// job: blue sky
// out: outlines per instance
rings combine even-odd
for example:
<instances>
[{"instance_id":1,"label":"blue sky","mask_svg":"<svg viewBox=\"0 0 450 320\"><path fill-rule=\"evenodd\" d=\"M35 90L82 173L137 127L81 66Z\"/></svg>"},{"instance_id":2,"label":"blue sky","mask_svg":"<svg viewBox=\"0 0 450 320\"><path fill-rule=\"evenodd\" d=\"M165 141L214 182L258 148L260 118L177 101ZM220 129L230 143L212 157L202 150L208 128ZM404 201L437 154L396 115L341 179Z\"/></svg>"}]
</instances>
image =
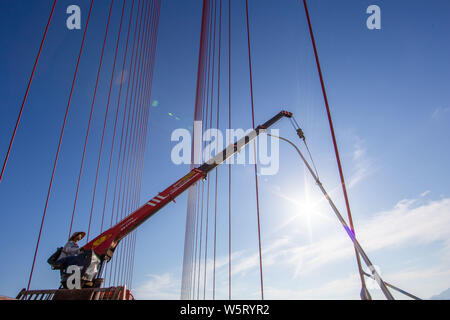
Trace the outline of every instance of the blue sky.
<instances>
[{"instance_id":1,"label":"blue sky","mask_svg":"<svg viewBox=\"0 0 450 320\"><path fill-rule=\"evenodd\" d=\"M448 1L405 1L310 1L309 6L349 191L357 236L385 280L426 299L450 287L450 203L449 184L450 92L447 87L450 79ZM281 143L279 174L260 179L265 298L359 299L359 283L352 245L292 149ZM67 97L82 33L65 29L65 9L74 1L59 1L6 173L0 187L2 261L0 265L0 294L13 296L26 286ZM298 1L249 0L256 121L261 123L282 109L292 110L305 132L323 183L344 213L344 208L328 125L303 8ZM201 18L201 1L166 0L162 3L152 96L159 104L151 109L141 197L141 201L151 198L187 172L188 165L175 166L170 160L172 130L192 126L194 108ZM95 5L63 145L33 280L32 288L51 288L57 286L59 276L46 265L47 256L66 239L91 99L108 7L107 3ZM5 153L52 1L7 0L0 3L1 48L0 53L0 151ZM184 242L187 196L183 195L138 230L133 288L137 298L179 298ZM233 172L233 298L259 298L259 274L255 204L252 166L235 166ZM235 1L232 14L232 95L233 127L251 128L251 118L244 2ZM107 92L108 81L101 81L76 220L76 229L85 230L87 226L97 152ZM219 189L217 298L227 298L227 181L223 179ZM113 57L113 39L117 33L120 1L116 1L112 18L115 23L107 47L102 78L107 80ZM366 9L371 3L381 6L382 29L373 31L366 29ZM287 121L277 124L281 135L295 140L295 134ZM208 263L207 295L211 296L211 267ZM222 71L223 93L227 92L228 74ZM228 102L224 93L221 103L224 120ZM89 1L78 1L83 13L87 12ZM372 296L382 298L381 291L373 289ZM229 35L225 17L223 39ZM227 60L227 48L223 45L223 60ZM227 171L221 167L218 174L223 178ZM224 0L224 18L228 10ZM167 114L177 114L179 121Z\"/></svg>"}]
</instances>

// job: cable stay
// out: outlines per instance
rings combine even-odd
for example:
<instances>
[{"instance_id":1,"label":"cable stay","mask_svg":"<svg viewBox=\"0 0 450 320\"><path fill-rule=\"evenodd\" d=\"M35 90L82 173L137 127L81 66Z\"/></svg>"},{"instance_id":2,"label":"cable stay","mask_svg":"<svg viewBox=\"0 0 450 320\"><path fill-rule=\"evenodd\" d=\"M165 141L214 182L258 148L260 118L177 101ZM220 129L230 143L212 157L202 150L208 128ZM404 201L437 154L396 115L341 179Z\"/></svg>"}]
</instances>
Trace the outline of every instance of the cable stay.
<instances>
[{"instance_id":1,"label":"cable stay","mask_svg":"<svg viewBox=\"0 0 450 320\"><path fill-rule=\"evenodd\" d=\"M108 190L114 155L114 150L118 150L117 171L112 202L111 219L110 227L114 226L114 215L117 223L138 207L141 188L149 114L149 109L161 5L161 0L124 0L116 1L112 0L108 5L105 28L95 81L86 134L83 135L84 141L79 172L77 178L75 198L72 211L69 218L70 234L74 225L75 213L83 170L89 164L84 160L87 153L87 146L94 120L93 113L97 94L100 93L101 73L106 67L107 39L114 44L111 75L108 79L106 106L101 134L101 140L96 167L94 190L90 204L89 226L87 230L87 239L94 226L94 219L101 218L100 233L106 223L105 213L108 200ZM136 234L132 231L122 245L114 266L110 267L109 284L117 287L101 288L103 284L102 274L106 276L106 268L95 268L99 259L93 251L81 253L92 268L84 271L89 275L82 278L83 288L88 287L95 291L92 295L79 295L83 299L108 299L115 295L121 299L132 298L130 291L132 280L136 239ZM57 167L61 153L64 135L67 125L71 121L69 113L76 95L76 88L81 71L81 61L88 50L87 46L89 37L95 35L90 33L94 4L91 0L83 30L80 48L77 56L61 128L47 192L35 248L27 285L17 299L27 300L35 294L41 295L42 290L30 290L45 225ZM114 81L120 71L120 88L113 116L114 122L113 138L110 147L106 186L101 217L94 216L94 202L100 193L97 187L104 169L100 164L102 157L102 151L106 152L106 138L109 133L109 121L108 112L113 101ZM0 174L0 181L3 175L30 89L54 14L57 1L54 0L50 14L27 87L3 165ZM127 6L131 7L129 17L126 41L123 45L124 52L120 70L116 64L120 55L123 30L126 18L125 14ZM51 299L70 298L71 292L61 288L48 293ZM114 40L110 35L114 17L117 17L117 34ZM127 177L118 185L117 177L119 172ZM122 89L124 82L127 87L126 98L122 99ZM122 131L119 149L116 133L120 128ZM123 113L123 120L121 129L117 119ZM78 294L75 289L72 293L73 298ZM133 33L132 49L130 39ZM120 14L114 15L116 8ZM49 264L55 269L50 259ZM68 270L58 269L63 273ZM124 103L123 112L120 111Z\"/></svg>"},{"instance_id":2,"label":"cable stay","mask_svg":"<svg viewBox=\"0 0 450 320\"><path fill-rule=\"evenodd\" d=\"M356 236L351 212L349 199L348 197L344 175L340 158L337 142L328 99L327 92L320 62L311 20L306 0L303 0L303 4L307 20L310 36L315 58L318 74L320 81L326 111L336 159L342 190L344 196L349 224L351 228L352 233ZM362 287L361 292L361 298L364 300L371 300L370 294L367 289L366 286L360 259L356 247L355 248L355 254Z\"/></svg>"}]
</instances>

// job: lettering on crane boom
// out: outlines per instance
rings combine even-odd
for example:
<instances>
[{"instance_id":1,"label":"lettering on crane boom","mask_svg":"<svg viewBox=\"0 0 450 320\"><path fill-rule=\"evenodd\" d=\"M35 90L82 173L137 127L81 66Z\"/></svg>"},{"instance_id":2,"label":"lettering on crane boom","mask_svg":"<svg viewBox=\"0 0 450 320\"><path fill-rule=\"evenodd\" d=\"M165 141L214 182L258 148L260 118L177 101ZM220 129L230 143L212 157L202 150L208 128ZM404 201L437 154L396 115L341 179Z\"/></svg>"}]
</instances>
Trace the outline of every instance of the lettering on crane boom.
<instances>
[{"instance_id":1,"label":"lettering on crane boom","mask_svg":"<svg viewBox=\"0 0 450 320\"><path fill-rule=\"evenodd\" d=\"M131 214L130 218L129 218L123 222L122 227L121 226L120 231L122 231L126 229L136 221L136 218L132 215Z\"/></svg>"},{"instance_id":2,"label":"lettering on crane boom","mask_svg":"<svg viewBox=\"0 0 450 320\"><path fill-rule=\"evenodd\" d=\"M198 178L197 174L202 174L201 171L197 171L193 170L184 177L177 182L173 187L173 193L177 193L179 189L181 189L185 187L187 185L191 183L191 180L196 179Z\"/></svg>"}]
</instances>

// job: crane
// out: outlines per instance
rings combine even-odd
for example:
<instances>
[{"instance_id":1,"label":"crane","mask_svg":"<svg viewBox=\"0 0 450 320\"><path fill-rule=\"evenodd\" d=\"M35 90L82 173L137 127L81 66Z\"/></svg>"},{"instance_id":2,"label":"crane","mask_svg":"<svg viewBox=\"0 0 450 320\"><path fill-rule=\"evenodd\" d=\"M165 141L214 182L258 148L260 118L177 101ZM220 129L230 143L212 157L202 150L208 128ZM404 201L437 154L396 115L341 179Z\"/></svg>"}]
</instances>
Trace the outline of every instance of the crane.
<instances>
[{"instance_id":1,"label":"crane","mask_svg":"<svg viewBox=\"0 0 450 320\"><path fill-rule=\"evenodd\" d=\"M261 125L255 128L236 142L229 145L223 150L197 168L193 169L183 177L158 194L142 206L109 229L99 235L82 247L83 252L88 253L89 265L85 269L83 276L89 283L95 278L100 271L104 263L112 259L114 252L120 241L132 232L152 216L171 202L188 189L199 181L206 178L209 173L241 150L247 145L270 127L283 118L292 118L292 113L287 111L282 111Z\"/></svg>"},{"instance_id":2,"label":"crane","mask_svg":"<svg viewBox=\"0 0 450 320\"><path fill-rule=\"evenodd\" d=\"M82 269L82 289L100 288L103 282L98 277L104 264L112 259L116 248L122 239L123 239L160 210L202 179L206 179L209 173L239 152L269 128L285 117L290 119L299 138L306 143L304 133L295 120L292 113L287 111L280 111L277 115L252 130L236 142L230 144L223 150L197 168L193 169L187 174L151 199L135 211L113 226L86 244L82 248L85 263ZM370 270L372 274L364 274L376 280L388 300L394 299L387 286L414 299L418 298L384 281L374 267L347 224L317 176L299 149L290 141L284 138L267 134L285 141L294 146L342 225ZM105 292L94 292L89 291L85 292L90 299L101 297L106 298L116 296L125 299L132 294L123 287L117 292L112 292L111 289L119 290L117 288L101 289ZM53 299L72 299L71 290L58 290L47 294L54 295ZM18 296L22 299L27 299L31 296L45 294L45 291L27 292L24 288ZM62 275L62 282L67 281L67 271L63 268Z\"/></svg>"}]
</instances>

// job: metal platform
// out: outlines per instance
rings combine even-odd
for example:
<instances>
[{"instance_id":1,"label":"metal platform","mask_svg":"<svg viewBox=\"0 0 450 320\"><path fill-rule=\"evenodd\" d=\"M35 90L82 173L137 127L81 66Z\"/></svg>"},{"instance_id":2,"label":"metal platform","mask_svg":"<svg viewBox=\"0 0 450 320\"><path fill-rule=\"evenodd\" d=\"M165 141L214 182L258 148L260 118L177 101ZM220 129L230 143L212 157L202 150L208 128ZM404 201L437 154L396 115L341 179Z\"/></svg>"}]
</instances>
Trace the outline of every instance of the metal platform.
<instances>
[{"instance_id":1,"label":"metal platform","mask_svg":"<svg viewBox=\"0 0 450 320\"><path fill-rule=\"evenodd\" d=\"M16 298L18 300L35 300L46 301L51 300L55 301L72 300L135 300L130 290L127 290L125 285L120 287L101 288L83 289L76 289L72 290L64 289L42 290L33 290L27 291L26 289L22 289Z\"/></svg>"}]
</instances>

